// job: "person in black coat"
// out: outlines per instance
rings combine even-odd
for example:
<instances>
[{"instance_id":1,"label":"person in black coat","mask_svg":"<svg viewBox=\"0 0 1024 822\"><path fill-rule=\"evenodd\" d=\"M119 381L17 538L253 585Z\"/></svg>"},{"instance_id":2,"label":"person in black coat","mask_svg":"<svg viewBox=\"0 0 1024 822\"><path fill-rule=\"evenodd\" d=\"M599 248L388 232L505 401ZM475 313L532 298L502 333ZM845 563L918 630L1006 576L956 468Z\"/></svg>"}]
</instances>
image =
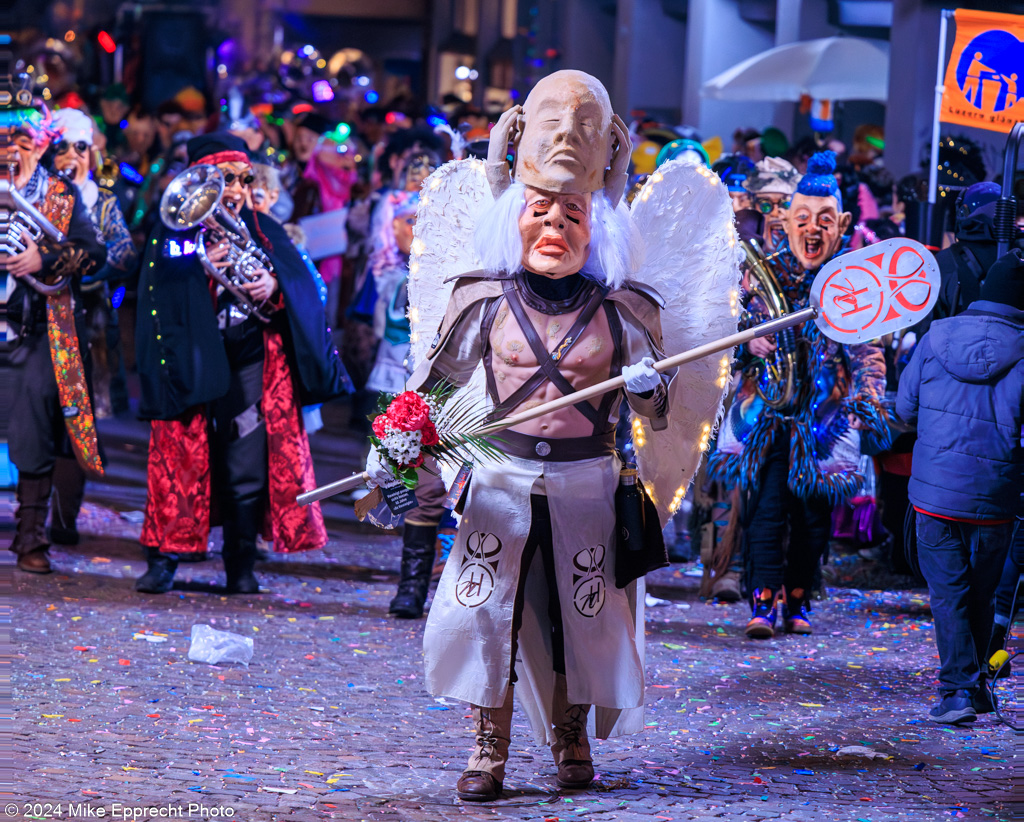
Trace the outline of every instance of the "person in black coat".
<instances>
[{"instance_id":1,"label":"person in black coat","mask_svg":"<svg viewBox=\"0 0 1024 822\"><path fill-rule=\"evenodd\" d=\"M223 269L228 247L225 240L198 226L179 232L160 223L148 240L140 278L137 332L137 358L142 390L140 416L151 421L146 518L141 539L150 566L135 588L148 593L163 593L171 588L179 554L205 552L211 517L211 488L215 488L224 527L224 558L228 593L256 593L256 537L266 521L276 551L320 549L327 541L319 506L297 507L294 496L315 485L307 437L301 423L301 406L325 401L351 391L351 383L331 342L316 287L301 257L279 224L257 216L248 206L252 170L244 141L225 132L194 137L187 145L190 166L215 165L226 182L219 206L243 224L266 260L241 287L266 321L254 315L227 289L209 276L199 256L200 243L214 267Z\"/></svg>"},{"instance_id":2,"label":"person in black coat","mask_svg":"<svg viewBox=\"0 0 1024 822\"><path fill-rule=\"evenodd\" d=\"M973 302L980 298L980 290L988 272L997 259L997 241L994 234L995 207L1001 193L1000 186L990 181L972 185L962 193L957 203L956 242L935 254L941 277L940 294L931 319L953 316L962 312ZM1018 230L1016 245L1021 243L1021 235ZM918 329L922 335L927 326Z\"/></svg>"}]
</instances>

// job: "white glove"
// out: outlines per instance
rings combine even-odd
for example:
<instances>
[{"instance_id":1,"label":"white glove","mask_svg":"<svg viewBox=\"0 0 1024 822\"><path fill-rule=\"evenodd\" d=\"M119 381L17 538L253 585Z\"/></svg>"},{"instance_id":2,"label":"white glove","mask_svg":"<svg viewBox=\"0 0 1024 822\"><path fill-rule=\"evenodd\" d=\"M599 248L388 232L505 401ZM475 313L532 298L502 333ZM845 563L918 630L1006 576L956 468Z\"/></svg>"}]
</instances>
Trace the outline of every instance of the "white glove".
<instances>
[{"instance_id":1,"label":"white glove","mask_svg":"<svg viewBox=\"0 0 1024 822\"><path fill-rule=\"evenodd\" d=\"M643 357L640 362L633 365L623 367L621 374L625 381L627 391L633 394L643 394L655 390L661 383L661 378L659 374L653 367L655 360L650 357Z\"/></svg>"},{"instance_id":2,"label":"white glove","mask_svg":"<svg viewBox=\"0 0 1024 822\"><path fill-rule=\"evenodd\" d=\"M375 446L372 445L367 458L365 470L369 477L367 484L371 487L376 487L380 485L390 485L397 479L391 468L381 457Z\"/></svg>"}]
</instances>

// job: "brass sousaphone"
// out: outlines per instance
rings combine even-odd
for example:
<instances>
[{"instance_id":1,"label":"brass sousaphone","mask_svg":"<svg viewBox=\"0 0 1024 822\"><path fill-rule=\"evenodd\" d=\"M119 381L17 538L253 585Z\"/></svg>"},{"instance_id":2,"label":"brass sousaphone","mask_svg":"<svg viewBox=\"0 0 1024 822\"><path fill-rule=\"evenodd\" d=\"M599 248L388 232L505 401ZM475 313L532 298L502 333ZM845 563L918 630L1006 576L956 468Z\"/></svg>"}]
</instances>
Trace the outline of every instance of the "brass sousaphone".
<instances>
[{"instance_id":1,"label":"brass sousaphone","mask_svg":"<svg viewBox=\"0 0 1024 822\"><path fill-rule=\"evenodd\" d=\"M796 337L793 327L778 332L776 349L765 358L756 361L748 368L753 372L758 395L770 407L776 410L785 409L791 405L796 388ZM745 256L742 266L748 301L748 314L750 310L750 302L756 299L768 314L767 319L777 319L790 313L791 308L773 271L769 260L756 239L741 240Z\"/></svg>"}]
</instances>

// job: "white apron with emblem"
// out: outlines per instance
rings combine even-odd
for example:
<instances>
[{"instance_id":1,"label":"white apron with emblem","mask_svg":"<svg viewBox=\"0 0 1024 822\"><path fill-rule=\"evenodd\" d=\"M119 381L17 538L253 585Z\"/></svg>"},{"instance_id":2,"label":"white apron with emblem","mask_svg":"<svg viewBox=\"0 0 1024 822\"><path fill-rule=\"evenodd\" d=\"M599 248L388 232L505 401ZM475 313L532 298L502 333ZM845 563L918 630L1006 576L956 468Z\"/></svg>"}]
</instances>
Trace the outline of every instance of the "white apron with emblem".
<instances>
[{"instance_id":1,"label":"white apron with emblem","mask_svg":"<svg viewBox=\"0 0 1024 822\"><path fill-rule=\"evenodd\" d=\"M489 707L502 706L510 678L513 610L523 551L531 526L530 495L538 482L547 495L552 523L556 579L563 622L568 699L571 704L591 704L590 733L601 738L640 731L643 726L644 677L643 670L643 580L620 590L614 585L615 531L614 497L621 463L615 455L575 462L544 462L509 457L505 462L475 464L458 539L447 562L430 609L424 635L426 686L430 693ZM546 582L541 554L537 550L527 578L523 621L518 640L516 693L532 724L538 743L553 744L551 701L554 687Z\"/></svg>"}]
</instances>

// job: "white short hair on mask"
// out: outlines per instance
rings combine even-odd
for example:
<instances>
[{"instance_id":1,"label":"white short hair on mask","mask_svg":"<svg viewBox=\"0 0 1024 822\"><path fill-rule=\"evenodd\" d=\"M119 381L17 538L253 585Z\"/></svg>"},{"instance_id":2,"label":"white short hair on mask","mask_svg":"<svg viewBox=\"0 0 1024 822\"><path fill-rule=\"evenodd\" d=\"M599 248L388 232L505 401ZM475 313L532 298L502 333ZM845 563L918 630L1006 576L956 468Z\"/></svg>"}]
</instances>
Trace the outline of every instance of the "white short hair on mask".
<instances>
[{"instance_id":1,"label":"white short hair on mask","mask_svg":"<svg viewBox=\"0 0 1024 822\"><path fill-rule=\"evenodd\" d=\"M643 242L624 203L614 209L603 190L592 194L591 209L591 234L590 255L580 273L612 289L618 288L636 272L643 260ZM525 207L525 186L521 183L514 183L482 213L475 230L474 245L483 267L490 271L515 273L522 269L523 246L518 221Z\"/></svg>"}]
</instances>

